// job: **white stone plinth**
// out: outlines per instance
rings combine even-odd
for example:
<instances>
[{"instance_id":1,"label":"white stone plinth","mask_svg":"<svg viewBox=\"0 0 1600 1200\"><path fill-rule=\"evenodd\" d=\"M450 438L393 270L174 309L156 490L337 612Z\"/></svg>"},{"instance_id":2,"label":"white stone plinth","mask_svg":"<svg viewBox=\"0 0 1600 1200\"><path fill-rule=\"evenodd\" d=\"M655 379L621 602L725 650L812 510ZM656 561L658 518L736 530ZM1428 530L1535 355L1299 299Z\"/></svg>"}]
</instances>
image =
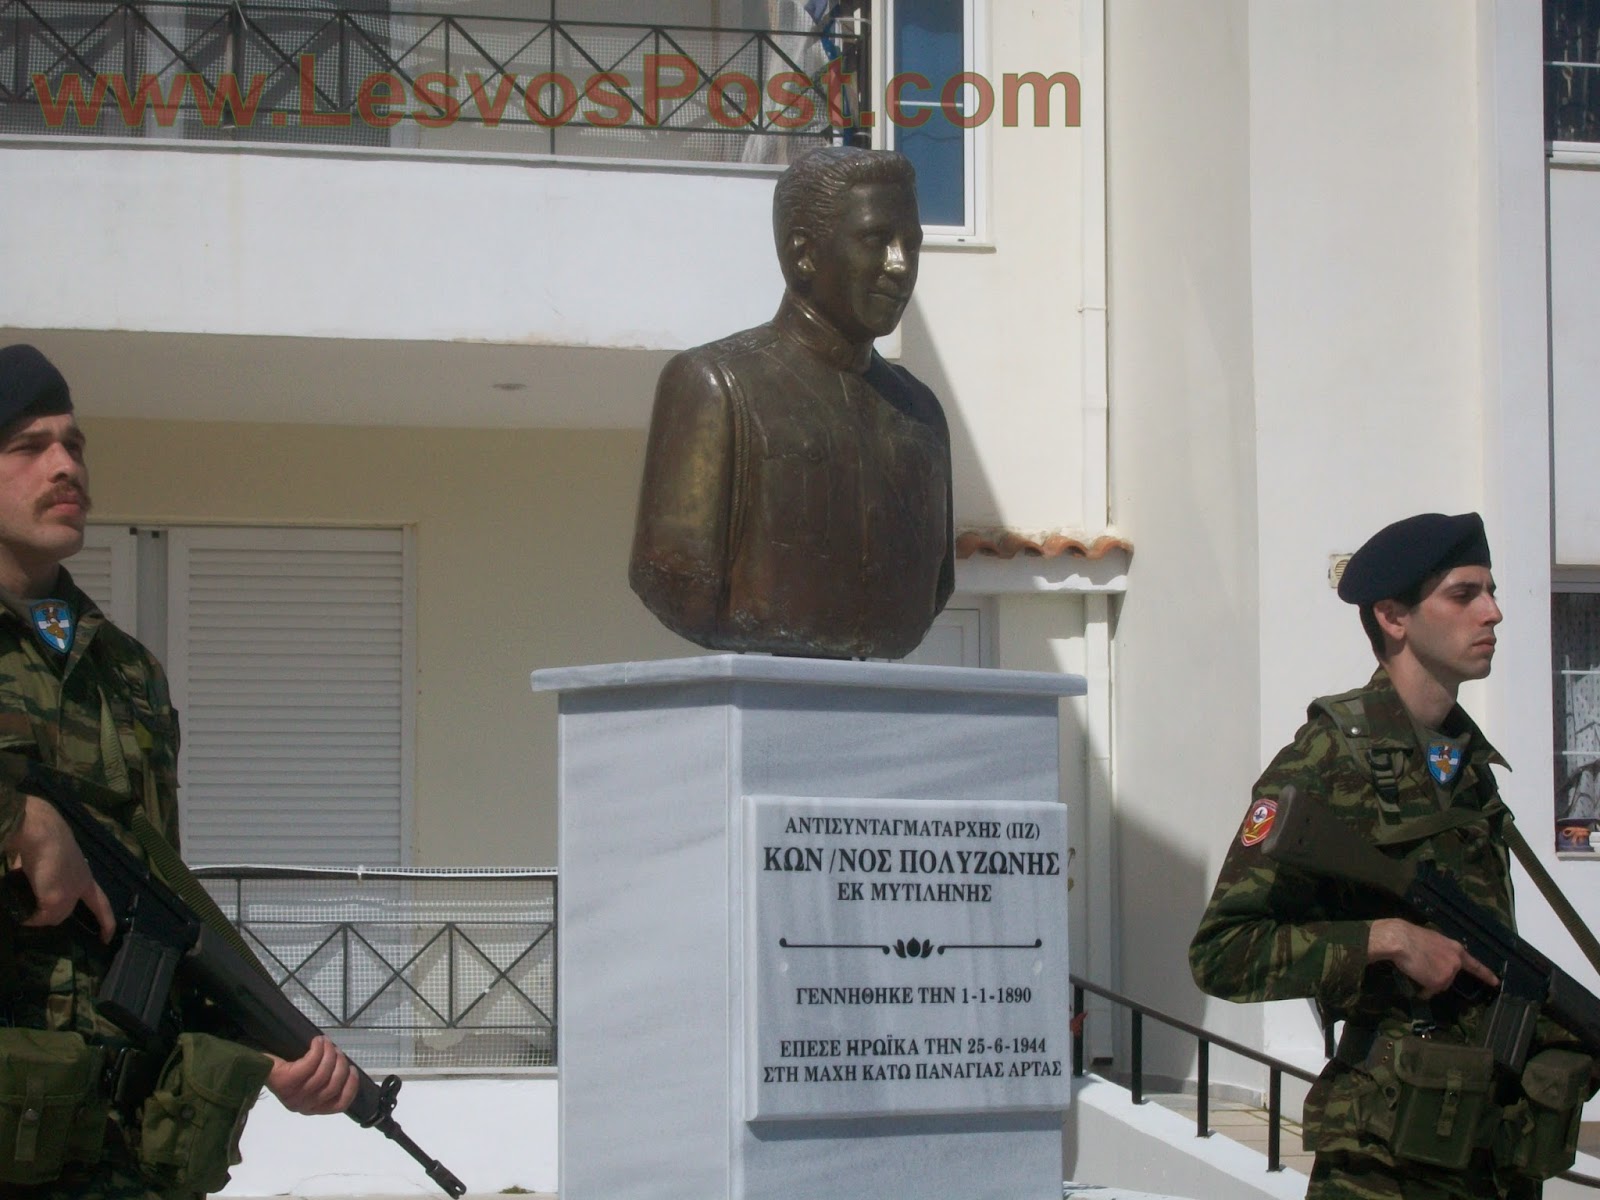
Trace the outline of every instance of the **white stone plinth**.
<instances>
[{"instance_id":1,"label":"white stone plinth","mask_svg":"<svg viewBox=\"0 0 1600 1200\"><path fill-rule=\"evenodd\" d=\"M1027 815L1024 806L1058 802L1058 700L1085 691L1080 677L1020 672L724 655L534 672L534 688L560 692L560 923L558 947L561 1195L564 1200L830 1200L842 1196L902 1196L928 1200L1053 1200L1062 1193L1061 1116L1048 1086L982 1091L985 1112L746 1120L755 1092L749 1054L762 1019L751 994L753 920L752 815L772 796L850 802L817 811L873 815L873 801L907 801L906 815L948 811L967 823L950 850L983 850L990 844L970 835L974 814ZM1065 953L1051 954L1066 902L1063 853L1058 913L1039 913L1046 951L1007 950L1037 981L1039 1004L1066 970ZM901 904L907 943L929 928L927 961L903 963L908 982L930 979L913 971L950 969L931 908ZM1065 1020L1047 1052L1008 1043L999 1058L1065 1059ZM862 1009L860 1032L875 1031L892 1013ZM995 940L1015 945L1014 922L997 924ZM1020 888L1018 879L978 880L968 872L960 880ZM1057 848L1039 842L1032 864Z\"/></svg>"}]
</instances>

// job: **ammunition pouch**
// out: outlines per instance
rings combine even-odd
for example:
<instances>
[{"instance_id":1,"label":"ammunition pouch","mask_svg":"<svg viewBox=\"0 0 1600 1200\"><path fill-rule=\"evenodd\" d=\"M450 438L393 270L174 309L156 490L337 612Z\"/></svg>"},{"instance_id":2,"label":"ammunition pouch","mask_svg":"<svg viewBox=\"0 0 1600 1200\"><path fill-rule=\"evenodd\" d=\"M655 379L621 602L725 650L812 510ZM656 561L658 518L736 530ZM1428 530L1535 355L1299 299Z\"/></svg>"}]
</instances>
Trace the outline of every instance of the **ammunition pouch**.
<instances>
[{"instance_id":1,"label":"ammunition pouch","mask_svg":"<svg viewBox=\"0 0 1600 1200\"><path fill-rule=\"evenodd\" d=\"M1345 1116L1345 1133L1359 1132L1379 1138L1396 1158L1460 1170L1468 1165L1475 1150L1488 1149L1497 1168L1532 1180L1551 1179L1574 1164L1583 1104L1593 1089L1595 1059L1571 1049L1550 1048L1529 1057L1520 1076L1517 1098L1506 1105L1490 1050L1414 1037L1388 1038L1369 1027L1347 1026L1335 1057L1355 1072L1345 1075L1335 1098ZM1324 1107L1307 1096L1307 1144L1313 1143L1313 1125L1324 1120Z\"/></svg>"},{"instance_id":2,"label":"ammunition pouch","mask_svg":"<svg viewBox=\"0 0 1600 1200\"><path fill-rule=\"evenodd\" d=\"M56 1179L68 1163L98 1161L104 1142L110 1105L102 1089L103 1048L89 1046L78 1033L0 1027L0 1183L37 1184Z\"/></svg>"},{"instance_id":3,"label":"ammunition pouch","mask_svg":"<svg viewBox=\"0 0 1600 1200\"><path fill-rule=\"evenodd\" d=\"M1474 1149L1482 1145L1485 1120L1496 1112L1491 1100L1495 1079L1493 1054L1487 1047L1439 1042L1419 1037L1403 1037L1394 1044L1394 1070L1398 1089L1394 1109L1394 1125L1389 1149L1398 1158L1460 1171L1468 1165Z\"/></svg>"},{"instance_id":4,"label":"ammunition pouch","mask_svg":"<svg viewBox=\"0 0 1600 1200\"><path fill-rule=\"evenodd\" d=\"M1550 1178L1569 1168L1574 1162L1584 1099L1588 1096L1594 1061L1587 1055L1568 1049L1547 1049L1529 1058L1520 1077L1521 1096L1504 1110L1504 1115L1495 1132L1493 1146L1496 1165L1537 1181Z\"/></svg>"},{"instance_id":5,"label":"ammunition pouch","mask_svg":"<svg viewBox=\"0 0 1600 1200\"><path fill-rule=\"evenodd\" d=\"M208 1192L221 1190L228 1181L230 1167L240 1162L239 1141L248 1114L266 1080L271 1067L270 1058L239 1044L205 1034L183 1033L164 1066L155 1089L143 1105L138 1156L144 1179L156 1188Z\"/></svg>"}]
</instances>

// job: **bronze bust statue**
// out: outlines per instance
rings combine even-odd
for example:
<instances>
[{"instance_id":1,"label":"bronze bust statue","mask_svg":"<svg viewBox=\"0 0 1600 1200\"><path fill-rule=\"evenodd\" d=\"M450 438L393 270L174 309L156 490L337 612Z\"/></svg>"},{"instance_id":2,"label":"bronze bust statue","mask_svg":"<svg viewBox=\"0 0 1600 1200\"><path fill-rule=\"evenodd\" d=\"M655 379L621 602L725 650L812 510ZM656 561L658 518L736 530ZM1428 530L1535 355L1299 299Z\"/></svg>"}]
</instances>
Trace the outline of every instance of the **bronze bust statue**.
<instances>
[{"instance_id":1,"label":"bronze bust statue","mask_svg":"<svg viewBox=\"0 0 1600 1200\"><path fill-rule=\"evenodd\" d=\"M822 657L902 657L918 645L953 590L954 569L950 440L938 398L913 375L875 354L872 341L897 326L916 281L921 236L911 163L896 153L827 146L794 163L779 180L774 197L774 230L787 289L773 321L674 356L658 380L630 567L630 584L654 614L673 631L707 648Z\"/></svg>"}]
</instances>

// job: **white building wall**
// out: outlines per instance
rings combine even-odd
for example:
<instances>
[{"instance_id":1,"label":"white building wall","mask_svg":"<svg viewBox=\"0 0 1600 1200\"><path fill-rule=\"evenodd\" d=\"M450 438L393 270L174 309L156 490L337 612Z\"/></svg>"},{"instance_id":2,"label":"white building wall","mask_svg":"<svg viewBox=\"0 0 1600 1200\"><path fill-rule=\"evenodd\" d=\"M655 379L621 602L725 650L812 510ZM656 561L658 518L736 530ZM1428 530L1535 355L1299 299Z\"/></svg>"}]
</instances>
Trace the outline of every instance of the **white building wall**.
<instances>
[{"instance_id":1,"label":"white building wall","mask_svg":"<svg viewBox=\"0 0 1600 1200\"><path fill-rule=\"evenodd\" d=\"M1453 0L1401 5L1362 1L1318 7L1255 3L1249 8L1250 212L1259 547L1260 731L1258 770L1292 737L1312 696L1346 690L1365 681L1375 665L1354 609L1339 601L1328 581L1329 556L1352 551L1382 525L1419 511L1457 512L1484 508L1479 334L1476 43L1472 14ZM1264 1045L1269 1052L1311 1065L1321 1062L1322 1039L1309 1005L1296 1001L1267 1009ZM1243 812L1245 795L1238 791L1218 819L1231 832ZM1491 526L1490 537L1503 544L1515 531Z\"/></svg>"},{"instance_id":2,"label":"white building wall","mask_svg":"<svg viewBox=\"0 0 1600 1200\"><path fill-rule=\"evenodd\" d=\"M956 434L957 517L966 524L1099 531L1105 515L1083 499L1086 455L1104 463L1104 443L1086 442L1083 419L1086 332L1103 314L1085 307L1085 257L1103 254L1098 228L1085 229L1085 193L1103 188L1102 165L1095 157L1095 127L1104 117L1095 89L1102 49L1084 41L1085 13L1097 14L1100 0L1028 5L992 0L976 7L987 12L990 53L980 69L997 91L996 116L981 130L988 160L979 163L989 222L976 240L960 247L925 245L918 289L904 326L905 362L943 396ZM999 98L1006 73L1073 71L1084 85L1082 128L1067 128L1061 90L1055 89L1050 127L1035 128L1031 90L1023 89L1016 128L1002 125Z\"/></svg>"},{"instance_id":3,"label":"white building wall","mask_svg":"<svg viewBox=\"0 0 1600 1200\"><path fill-rule=\"evenodd\" d=\"M1112 519L1137 547L1115 629L1115 744L1121 957L1120 990L1235 1039L1259 1040L1260 1009L1204 1004L1187 976L1186 947L1222 856L1225 831L1236 827L1259 754L1258 531L1252 349L1248 11L1245 0L1201 6L1122 0L1108 8L1108 211L1111 331ZM1149 1029L1152 1064L1182 1072L1192 1050Z\"/></svg>"},{"instance_id":4,"label":"white building wall","mask_svg":"<svg viewBox=\"0 0 1600 1200\"><path fill-rule=\"evenodd\" d=\"M1527 133L1543 126L1542 23L1534 8L1506 1L1484 8L1480 22L1481 140L1483 328L1485 518L1512 532L1495 543L1496 575L1508 616L1487 690L1488 726L1517 769L1500 773L1502 790L1532 848L1591 928L1600 920L1600 899L1589 862L1555 860L1552 831L1554 788L1550 602L1553 504L1561 504L1562 460L1557 460L1552 481L1549 353L1551 329L1573 319L1571 294L1561 295L1545 262L1582 249L1565 241L1565 231L1550 227L1547 250L1547 220L1554 215L1544 144ZM1584 959L1527 877L1517 872L1518 930L1590 990L1600 990L1600 975ZM1565 438L1558 414L1555 432Z\"/></svg>"},{"instance_id":5,"label":"white building wall","mask_svg":"<svg viewBox=\"0 0 1600 1200\"><path fill-rule=\"evenodd\" d=\"M1311 697L1358 685L1374 666L1354 613L1328 587L1330 556L1351 551L1382 524L1417 511L1480 509L1488 521L1507 618L1494 675L1462 698L1518 768L1503 787L1537 846L1550 843L1549 550L1538 9L1520 4L1284 5L1251 1L1184 23L1167 5L1116 4L1110 14L1109 69L1114 521L1139 547L1116 632L1122 984L1128 992L1308 1066L1321 1061L1321 1040L1307 1005L1235 1006L1171 986L1254 777L1295 730ZM1565 939L1526 882L1518 889L1525 933L1567 962ZM1261 1088L1265 1073L1222 1057L1215 1078ZM1193 1049L1168 1042L1165 1064L1182 1075Z\"/></svg>"}]
</instances>

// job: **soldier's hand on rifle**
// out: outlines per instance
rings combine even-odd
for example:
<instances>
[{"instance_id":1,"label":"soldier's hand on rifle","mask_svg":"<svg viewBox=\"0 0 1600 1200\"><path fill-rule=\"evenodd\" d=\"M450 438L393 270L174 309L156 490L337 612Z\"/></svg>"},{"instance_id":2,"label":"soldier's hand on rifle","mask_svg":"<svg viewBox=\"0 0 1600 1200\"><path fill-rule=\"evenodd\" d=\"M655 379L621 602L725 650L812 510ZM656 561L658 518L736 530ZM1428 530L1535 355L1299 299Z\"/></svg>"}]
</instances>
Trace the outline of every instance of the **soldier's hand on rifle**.
<instances>
[{"instance_id":1,"label":"soldier's hand on rifle","mask_svg":"<svg viewBox=\"0 0 1600 1200\"><path fill-rule=\"evenodd\" d=\"M1458 974L1464 971L1490 986L1498 986L1499 980L1496 974L1469 953L1463 944L1435 931L1398 918L1386 918L1373 921L1369 931L1368 954L1369 961L1390 961L1403 974L1417 984L1422 998L1427 999L1449 988Z\"/></svg>"},{"instance_id":2,"label":"soldier's hand on rifle","mask_svg":"<svg viewBox=\"0 0 1600 1200\"><path fill-rule=\"evenodd\" d=\"M345 1054L325 1035L313 1040L306 1053L296 1060L288 1061L272 1056L274 1061L266 1085L288 1111L306 1115L318 1115L344 1112L355 1098L359 1085L359 1079Z\"/></svg>"},{"instance_id":3,"label":"soldier's hand on rifle","mask_svg":"<svg viewBox=\"0 0 1600 1200\"><path fill-rule=\"evenodd\" d=\"M55 926L67 919L81 900L98 923L101 940L109 944L116 931L116 920L106 895L95 880L69 826L52 805L34 796L24 796L24 814L21 823L4 845L7 867L26 876L36 903L35 912L22 923L28 926Z\"/></svg>"}]
</instances>

